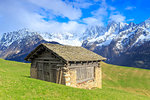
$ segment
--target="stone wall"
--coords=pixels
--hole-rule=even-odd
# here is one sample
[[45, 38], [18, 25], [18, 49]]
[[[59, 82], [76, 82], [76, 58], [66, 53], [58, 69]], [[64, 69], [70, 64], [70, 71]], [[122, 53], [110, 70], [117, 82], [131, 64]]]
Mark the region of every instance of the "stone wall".
[[96, 66], [95, 65], [94, 74], [94, 79], [93, 80], [89, 80], [81, 83], [77, 83], [76, 80], [76, 69], [69, 69], [65, 72], [64, 72], [63, 76], [64, 74], [65, 84], [67, 86], [75, 87], [79, 88], [90, 89], [95, 87], [102, 88], [102, 73], [100, 65]]
[[31, 78], [36, 78], [37, 80], [37, 68], [32, 68], [31, 66], [30, 71]]
[[102, 88], [102, 69], [100, 65], [99, 66], [95, 68], [95, 82], [96, 80], [95, 85], [95, 86], [99, 88]]
[[36, 61], [35, 60], [31, 60], [31, 64], [30, 73], [31, 78], [37, 78], [37, 74]]

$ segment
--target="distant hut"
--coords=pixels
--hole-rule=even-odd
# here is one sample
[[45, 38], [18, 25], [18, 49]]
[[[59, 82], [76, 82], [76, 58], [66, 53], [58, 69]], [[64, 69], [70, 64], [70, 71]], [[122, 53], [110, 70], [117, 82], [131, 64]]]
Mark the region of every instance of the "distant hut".
[[102, 73], [100, 63], [101, 61], [106, 59], [99, 55], [95, 54], [95, 53], [84, 48], [83, 47], [73, 46], [62, 45], [54, 44], [46, 43], [48, 44], [41, 44], [32, 51], [24, 60], [31, 61], [31, 68], [30, 70], [31, 78], [34, 78], [47, 81], [74, 87], [83, 88], [88, 88], [97, 87], [101, 88], [102, 86]]

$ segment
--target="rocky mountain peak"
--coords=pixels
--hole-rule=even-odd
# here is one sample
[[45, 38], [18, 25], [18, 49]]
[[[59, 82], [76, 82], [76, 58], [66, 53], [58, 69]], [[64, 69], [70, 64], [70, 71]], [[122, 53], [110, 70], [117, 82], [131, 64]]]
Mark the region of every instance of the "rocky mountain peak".
[[140, 27], [150, 29], [150, 18], [146, 20], [138, 25]]
[[[150, 19], [147, 19], [147, 20], [139, 24], [136, 24], [132, 22], [128, 24], [127, 23], [117, 22], [112, 21], [108, 23], [107, 28], [106, 26], [106, 31], [101, 36], [94, 38], [89, 39], [89, 38], [84, 41], [83, 42], [82, 46], [95, 52], [107, 58], [108, 58], [108, 63], [118, 64], [122, 65], [121, 61], [122, 63], [124, 60], [128, 60], [126, 58], [130, 59], [130, 60], [132, 59], [132, 55], [131, 57], [128, 55], [126, 54], [130, 54], [130, 52], [134, 53], [135, 56], [139, 54], [137, 53], [141, 53], [141, 51], [136, 50], [136, 52], [135, 52], [131, 50], [135, 50], [134, 48], [145, 46], [142, 44], [149, 43], [150, 39]], [[137, 62], [132, 61], [135, 63]], [[144, 58], [142, 59], [147, 59], [145, 58]], [[129, 63], [131, 64], [133, 62]], [[134, 60], [136, 60], [135, 58]], [[122, 57], [124, 58], [121, 58]], [[119, 61], [121, 62], [118, 62]]]
[[92, 39], [98, 37], [102, 35], [104, 35], [104, 34], [106, 30], [106, 28], [102, 26], [94, 25], [96, 26], [91, 26], [88, 28], [86, 30], [83, 34], [83, 38], [82, 36], [83, 40], [89, 39]]
[[[132, 54], [138, 55], [139, 52], [140, 54], [142, 50], [138, 50], [134, 49], [135, 48], [140, 48], [146, 45], [147, 49], [148, 48], [148, 44], [150, 40], [150, 19], [148, 19], [140, 24], [136, 24], [132, 22], [128, 24], [126, 23], [113, 21], [109, 22], [107, 26], [99, 26], [97, 25], [88, 27], [85, 32], [81, 35], [78, 35], [78, 33], [63, 32], [61, 33], [47, 33], [49, 32], [42, 33], [33, 31], [27, 28], [11, 32], [4, 33], [1, 39], [0, 40], [0, 53], [1, 53], [0, 57], [8, 58], [7, 57], [14, 59], [13, 58], [15, 53], [15, 57], [19, 54], [23, 55], [28, 53], [26, 48], [31, 49], [33, 48], [33, 45], [35, 47], [41, 43], [51, 41], [55, 41], [60, 43], [61, 44], [82, 46], [99, 54], [109, 59], [107, 63], [112, 63], [116, 64], [120, 60], [124, 61], [121, 57], [125, 58], [124, 57], [128, 58], [129, 54], [132, 52]], [[136, 52], [132, 51], [136, 50]]]
[[25, 28], [17, 31], [16, 31], [4, 33], [0, 41], [1, 46], [5, 46], [6, 47], [10, 46], [13, 42], [24, 39], [25, 38], [32, 37], [34, 35], [38, 36], [40, 35], [36, 32], [32, 32]]
[[150, 23], [150, 18], [148, 18], [148, 19], [143, 22]]
[[129, 25], [129, 27], [134, 27], [136, 24], [134, 22], [130, 22]]

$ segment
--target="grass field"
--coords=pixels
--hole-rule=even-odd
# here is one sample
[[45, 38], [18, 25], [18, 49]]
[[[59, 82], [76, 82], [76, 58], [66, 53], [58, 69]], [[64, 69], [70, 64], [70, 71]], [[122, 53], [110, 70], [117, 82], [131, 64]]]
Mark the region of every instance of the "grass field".
[[58, 100], [150, 100], [150, 70], [141, 69], [128, 67], [117, 66], [104, 63], [102, 63], [103, 79], [103, 88], [101, 89], [95, 88], [97, 89], [88, 90], [69, 87], [62, 85], [57, 84], [39, 80], [30, 78], [30, 64], [20, 63], [18, 62], [8, 61], [0, 59], [0, 100], [35, 100], [39, 99], [39, 100], [43, 99]]

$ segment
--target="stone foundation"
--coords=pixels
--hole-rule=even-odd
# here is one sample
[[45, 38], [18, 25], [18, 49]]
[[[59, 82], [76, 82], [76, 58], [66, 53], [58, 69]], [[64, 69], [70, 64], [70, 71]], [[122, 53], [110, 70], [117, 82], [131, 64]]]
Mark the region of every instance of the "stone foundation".
[[37, 80], [37, 68], [30, 68], [30, 72], [31, 78], [36, 78]]

